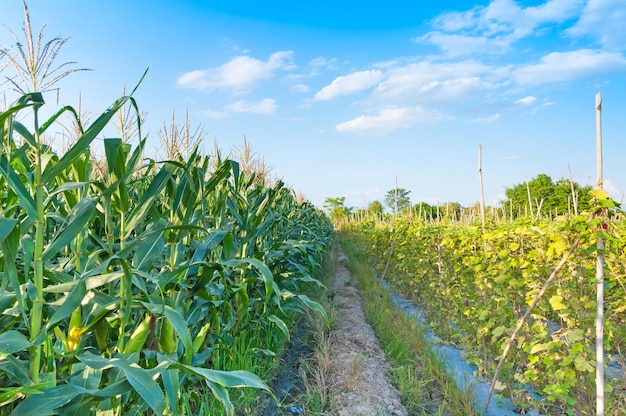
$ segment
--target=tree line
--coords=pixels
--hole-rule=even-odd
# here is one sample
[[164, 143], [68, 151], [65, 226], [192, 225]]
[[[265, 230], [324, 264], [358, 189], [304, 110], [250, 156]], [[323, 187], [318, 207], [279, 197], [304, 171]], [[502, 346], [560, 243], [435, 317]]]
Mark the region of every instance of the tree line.
[[[588, 208], [591, 197], [592, 186], [583, 186], [568, 179], [562, 178], [555, 181], [546, 174], [539, 174], [533, 179], [505, 188], [505, 199], [500, 202], [500, 208], [507, 217], [515, 218], [527, 215], [538, 216], [549, 213], [550, 215], [575, 214]], [[336, 221], [351, 215], [368, 215], [383, 216], [409, 212], [413, 215], [425, 218], [457, 218], [463, 210], [474, 208], [477, 203], [471, 206], [464, 206], [458, 202], [447, 202], [443, 204], [430, 204], [426, 202], [413, 202], [410, 197], [411, 190], [396, 187], [387, 191], [384, 196], [383, 201], [375, 200], [370, 202], [364, 207], [349, 207], [345, 205], [345, 197], [329, 197], [325, 199], [324, 208], [332, 220]]]

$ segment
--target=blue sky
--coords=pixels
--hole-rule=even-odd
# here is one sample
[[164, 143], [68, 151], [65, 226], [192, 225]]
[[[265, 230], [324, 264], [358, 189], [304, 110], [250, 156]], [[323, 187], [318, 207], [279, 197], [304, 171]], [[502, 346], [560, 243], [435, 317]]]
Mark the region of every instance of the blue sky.
[[[487, 203], [494, 204], [504, 196], [504, 189], [544, 172], [556, 180], [568, 176], [568, 164], [575, 180], [582, 184], [595, 184], [595, 94], [603, 94], [604, 169], [605, 187], [619, 201], [626, 190], [626, 6], [622, 0], [388, 1], [384, 2], [344, 1], [293, 2], [114, 0], [105, 2], [32, 0], [28, 2], [33, 27], [37, 30], [46, 22], [46, 40], [57, 35], [68, 37], [57, 62], [76, 61], [76, 68], [89, 68], [94, 71], [74, 73], [60, 82], [59, 104], [77, 105], [80, 90], [83, 109], [98, 116], [123, 90], [132, 88], [149, 66], [149, 74], [135, 95], [141, 109], [148, 113], [144, 131], [150, 136], [148, 153], [157, 147], [156, 130], [175, 113], [181, 123], [188, 109], [192, 127], [202, 126], [208, 133], [205, 146], [209, 152], [215, 143], [226, 151], [242, 144], [244, 136], [273, 169], [273, 173], [321, 208], [326, 197], [346, 197], [346, 205], [359, 207], [374, 200], [382, 200], [386, 191], [397, 186], [410, 190], [412, 201], [475, 203], [479, 197], [477, 162], [479, 143], [483, 149], [483, 175]], [[22, 1], [2, 0], [1, 22], [19, 33], [23, 19]], [[0, 27], [0, 45], [12, 44], [7, 31]], [[55, 92], [47, 94], [48, 107], [57, 108]]]

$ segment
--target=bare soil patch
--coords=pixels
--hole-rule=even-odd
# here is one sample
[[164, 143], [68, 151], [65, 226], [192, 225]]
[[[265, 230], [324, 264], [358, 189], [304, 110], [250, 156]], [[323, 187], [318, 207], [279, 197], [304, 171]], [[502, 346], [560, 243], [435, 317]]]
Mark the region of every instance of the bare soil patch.
[[339, 247], [339, 262], [332, 286], [332, 294], [336, 309], [337, 323], [330, 336], [330, 391], [333, 401], [331, 415], [345, 416], [368, 415], [376, 415], [407, 416], [408, 412], [401, 402], [401, 395], [395, 387], [388, 381], [385, 355], [371, 326], [367, 323], [363, 307], [363, 302], [356, 285], [356, 281], [344, 265], [347, 259], [343, 250]]

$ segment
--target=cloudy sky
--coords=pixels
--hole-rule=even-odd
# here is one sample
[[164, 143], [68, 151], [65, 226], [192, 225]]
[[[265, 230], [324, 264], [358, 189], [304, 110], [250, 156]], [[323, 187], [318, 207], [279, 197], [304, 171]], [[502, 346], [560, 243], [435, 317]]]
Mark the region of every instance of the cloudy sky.
[[[623, 0], [589, 0], [393, 1], [295, 2], [112, 0], [107, 2], [30, 0], [28, 4], [34, 29], [46, 24], [46, 39], [56, 36], [68, 37], [58, 61], [77, 61], [75, 67], [93, 70], [73, 74], [60, 82], [59, 104], [76, 105], [81, 91], [83, 108], [97, 116], [126, 88], [133, 88], [148, 67], [148, 74], [135, 96], [147, 116], [146, 128], [151, 149], [157, 148], [156, 131], [175, 114], [182, 123], [187, 109], [192, 126], [207, 130], [206, 148], [209, 152], [215, 144], [226, 151], [242, 144], [244, 137], [286, 183], [321, 207], [327, 197], [346, 196], [346, 205], [358, 207], [382, 197], [396, 185], [411, 191], [412, 201], [474, 203], [479, 198], [478, 146], [482, 144], [485, 193], [489, 203], [497, 204], [505, 189], [544, 172], [556, 180], [568, 176], [568, 165], [576, 182], [595, 184], [595, 96], [602, 93], [605, 186], [618, 201], [626, 190], [626, 8]], [[1, 22], [19, 34], [23, 19], [22, 0], [2, 0]], [[13, 41], [5, 29], [0, 27], [0, 44], [10, 45]], [[57, 93], [48, 93], [48, 106], [56, 107]]]

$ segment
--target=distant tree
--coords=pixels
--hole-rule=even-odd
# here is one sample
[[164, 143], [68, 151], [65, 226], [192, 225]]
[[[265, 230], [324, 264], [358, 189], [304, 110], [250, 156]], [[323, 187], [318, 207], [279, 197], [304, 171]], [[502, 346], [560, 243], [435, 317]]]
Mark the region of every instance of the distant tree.
[[459, 202], [447, 202], [447, 203], [440, 206], [441, 215], [444, 216], [451, 218], [457, 218], [458, 220], [461, 211], [463, 207], [462, 206]]
[[[561, 213], [573, 212], [574, 199], [572, 196], [572, 185], [568, 179], [561, 179], [554, 182], [547, 174], [539, 174], [538, 176], [529, 181], [515, 185], [509, 188], [505, 188], [506, 201], [504, 202], [507, 207], [513, 205], [514, 214], [518, 211], [532, 213], [536, 215], [539, 208], [543, 212], [553, 212], [556, 210]], [[590, 193], [592, 186], [582, 186], [575, 182], [573, 182], [574, 194], [578, 202], [578, 210], [581, 211], [587, 208], [591, 198]], [[529, 203], [529, 191], [530, 193], [530, 206]]]
[[412, 209], [412, 215], [418, 217], [425, 219], [436, 218], [437, 212], [437, 205], [431, 205], [425, 202], [418, 202], [413, 204]]
[[377, 200], [375, 200], [368, 204], [368, 212], [371, 214], [381, 214], [383, 210], [383, 206], [381, 202]]
[[342, 219], [346, 216], [350, 214], [351, 210], [345, 207], [345, 197], [339, 197], [333, 198], [329, 197], [325, 199], [324, 208], [327, 212], [329, 216], [332, 221], [337, 221]]
[[392, 213], [400, 212], [409, 208], [410, 206], [410, 199], [409, 197], [410, 191], [403, 188], [395, 188], [386, 192], [384, 199], [384, 204], [389, 208]]

